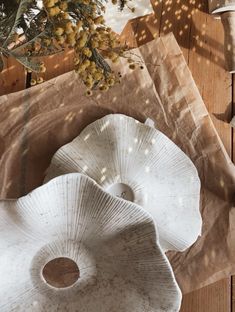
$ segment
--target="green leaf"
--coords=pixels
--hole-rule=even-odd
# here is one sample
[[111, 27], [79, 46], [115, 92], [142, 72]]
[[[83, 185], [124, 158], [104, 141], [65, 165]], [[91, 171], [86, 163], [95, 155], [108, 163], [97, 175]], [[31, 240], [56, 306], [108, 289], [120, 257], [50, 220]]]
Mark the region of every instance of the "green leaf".
[[9, 32], [5, 41], [4, 42], [3, 47], [6, 47], [8, 44], [10, 40], [12, 35], [16, 32], [16, 30], [20, 23], [22, 17], [24, 13], [25, 13], [27, 9], [29, 4], [32, 3], [33, 0], [20, 0], [19, 3], [18, 8], [15, 13], [14, 19], [9, 31]]

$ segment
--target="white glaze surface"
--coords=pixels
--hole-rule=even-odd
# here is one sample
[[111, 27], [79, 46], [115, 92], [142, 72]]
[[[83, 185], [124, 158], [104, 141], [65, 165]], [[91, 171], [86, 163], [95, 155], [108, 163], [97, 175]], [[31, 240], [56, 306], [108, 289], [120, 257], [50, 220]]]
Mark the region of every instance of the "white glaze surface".
[[[193, 244], [201, 232], [202, 221], [199, 209], [200, 187], [200, 181], [195, 167], [189, 158], [170, 140], [161, 132], [124, 115], [113, 114], [96, 121], [85, 128], [80, 135], [71, 142], [59, 149], [53, 158], [45, 180], [70, 172], [80, 172], [91, 177], [105, 190], [113, 189], [113, 185], [122, 183], [130, 187], [134, 195], [134, 202], [146, 209], [154, 217], [159, 233], [160, 243], [164, 250], [184, 250]], [[129, 200], [128, 192], [124, 189], [116, 194]]]
[[[65, 311], [94, 312], [143, 312], [178, 311], [181, 299], [181, 294], [174, 277], [168, 261], [156, 242], [156, 234], [154, 224], [150, 215], [133, 203], [116, 198], [106, 193], [93, 181], [84, 175], [72, 174], [57, 178], [32, 192], [27, 196], [15, 201], [0, 201], [0, 312], [46, 312]], [[80, 277], [75, 284], [67, 288], [55, 288], [48, 285], [43, 278], [41, 272], [46, 263], [57, 257], [68, 257], [77, 263], [80, 271]]]

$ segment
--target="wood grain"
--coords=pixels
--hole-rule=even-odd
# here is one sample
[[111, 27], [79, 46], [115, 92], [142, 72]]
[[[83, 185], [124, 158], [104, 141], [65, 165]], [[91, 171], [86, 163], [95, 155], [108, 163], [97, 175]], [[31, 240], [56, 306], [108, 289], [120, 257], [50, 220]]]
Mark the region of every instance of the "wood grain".
[[227, 72], [224, 59], [223, 42], [224, 33], [221, 21], [207, 14], [208, 10], [207, 5], [207, 1], [201, 0], [197, 0], [194, 12], [192, 16], [191, 34], [189, 54], [189, 65], [190, 69], [208, 110], [214, 124], [222, 140], [229, 155], [231, 156], [232, 154], [231, 129], [228, 122], [231, 118], [232, 110], [232, 79], [231, 74]]
[[160, 33], [165, 34], [172, 30], [182, 50], [197, 85], [214, 123], [228, 153], [231, 157], [232, 152], [231, 135], [231, 129], [227, 123], [231, 119], [232, 109], [232, 93], [231, 74], [228, 73], [225, 68], [223, 45], [224, 36], [222, 23], [208, 14], [208, 8], [207, 1], [203, 0], [185, 1], [171, 1], [169, 0], [164, 2], [162, 10], [161, 26]]
[[[232, 82], [233, 92], [232, 109], [232, 115], [231, 117], [235, 116], [235, 74], [233, 74], [233, 80]], [[235, 129], [232, 129], [232, 135], [231, 139], [232, 143], [232, 159], [234, 163], [235, 161]], [[235, 308], [234, 307], [234, 312], [235, 312]]]
[[218, 282], [210, 285], [199, 290], [195, 292], [188, 294], [183, 297], [183, 301], [182, 306], [180, 312], [231, 312], [231, 302], [230, 298], [231, 290], [231, 283], [230, 279], [225, 279]]
[[5, 66], [4, 70], [0, 73], [0, 95], [18, 91], [24, 89], [26, 85], [26, 74], [24, 69], [22, 65], [19, 64], [16, 60], [12, 58], [7, 58], [9, 59], [4, 59]]
[[231, 281], [231, 312], [235, 312], [235, 276], [232, 276]]

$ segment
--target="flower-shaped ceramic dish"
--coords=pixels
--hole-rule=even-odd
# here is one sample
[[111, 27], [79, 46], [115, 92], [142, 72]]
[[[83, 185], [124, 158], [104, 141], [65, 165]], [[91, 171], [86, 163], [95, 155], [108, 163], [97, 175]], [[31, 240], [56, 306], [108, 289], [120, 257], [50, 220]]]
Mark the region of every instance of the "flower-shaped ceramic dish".
[[99, 312], [143, 312], [178, 311], [181, 299], [181, 294], [168, 261], [158, 245], [154, 223], [150, 215], [133, 203], [117, 198], [105, 192], [92, 180], [85, 176], [77, 174], [70, 174], [55, 179], [19, 200], [0, 201], [0, 312], [24, 312], [29, 311], [46, 312], [60, 311]]
[[[126, 5], [121, 12], [118, 5], [114, 5], [113, 6], [112, 1], [108, 1], [105, 5], [105, 11], [104, 16], [107, 27], [108, 26], [112, 28], [112, 30], [119, 34], [121, 34], [121, 33], [128, 21], [129, 20], [140, 16], [144, 16], [148, 14], [153, 13], [153, 8], [150, 0], [136, 0], [133, 2], [129, 1], [128, 6]], [[132, 12], [131, 8], [135, 8]]]
[[212, 14], [219, 14], [224, 12], [233, 11], [235, 10], [235, 4], [234, 0], [208, 0], [209, 12]]
[[96, 121], [85, 128], [80, 135], [70, 143], [60, 148], [54, 156], [51, 163], [46, 180], [65, 173], [78, 172], [86, 174], [96, 181], [105, 190], [112, 194], [134, 202], [141, 206], [151, 213], [157, 225], [161, 245], [164, 250], [184, 250], [194, 243], [201, 231], [201, 217], [199, 209], [200, 183], [196, 168], [188, 157], [170, 140], [161, 132], [124, 115], [113, 114]]

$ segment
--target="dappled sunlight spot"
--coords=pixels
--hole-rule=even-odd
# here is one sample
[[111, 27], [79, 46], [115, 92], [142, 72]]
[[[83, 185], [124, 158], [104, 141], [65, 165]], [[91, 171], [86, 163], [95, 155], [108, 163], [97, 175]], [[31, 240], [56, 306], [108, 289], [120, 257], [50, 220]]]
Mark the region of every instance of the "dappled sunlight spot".
[[145, 167], [145, 172], [148, 173], [150, 172], [150, 167], [148, 166]]
[[6, 189], [9, 189], [11, 187], [12, 183], [12, 181], [9, 181], [6, 186]]
[[172, 137], [172, 138], [174, 141], [177, 137], [177, 133], [178, 132], [174, 131]]
[[46, 89], [45, 88], [41, 88], [39, 91], [39, 93], [42, 93], [46, 91]]
[[10, 112], [12, 114], [17, 113], [23, 109], [20, 107], [15, 107], [11, 109]]
[[64, 107], [65, 105], [66, 104], [62, 103], [58, 106], [60, 107]]
[[65, 61], [66, 61], [70, 58], [67, 56], [66, 56], [62, 59]]
[[102, 132], [109, 126], [110, 122], [111, 121], [107, 121], [101, 126], [100, 131]]
[[107, 176], [103, 175], [100, 180], [101, 183], [105, 181], [106, 177]]
[[22, 156], [25, 155], [29, 152], [29, 148], [27, 148], [23, 150], [22, 155]]
[[17, 145], [19, 143], [15, 142], [11, 144], [11, 149], [14, 149]]
[[101, 174], [104, 174], [107, 170], [107, 168], [105, 166], [103, 169], [102, 167]]
[[84, 137], [84, 141], [87, 141], [89, 139], [90, 135], [90, 133], [89, 133]]
[[6, 69], [2, 70], [1, 74], [3, 74], [9, 71], [9, 68], [4, 68]]
[[150, 18], [150, 16], [148, 16], [145, 18], [145, 22], [149, 22]]
[[101, 98], [101, 94], [98, 94], [96, 97], [97, 101], [98, 100]]
[[115, 95], [112, 100], [112, 103], [115, 103], [117, 101], [117, 97]]
[[75, 52], [73, 50], [69, 50], [66, 54], [69, 55], [73, 54]]
[[83, 168], [83, 172], [86, 172], [88, 170], [88, 166], [86, 164]]
[[204, 257], [204, 261], [206, 267], [207, 266], [209, 265], [209, 258], [206, 254]]
[[55, 64], [53, 68], [56, 69], [59, 67], [59, 64], [56, 64], [56, 66]]
[[220, 178], [220, 185], [223, 189], [225, 185], [223, 178]]
[[211, 255], [212, 259], [215, 259], [217, 257], [216, 252], [214, 249], [212, 250], [211, 251]]
[[79, 110], [79, 114], [82, 114], [84, 110], [82, 108]]
[[68, 114], [67, 115], [65, 118], [65, 122], [66, 121], [72, 122], [76, 116], [76, 114], [72, 112], [71, 112]]
[[184, 11], [188, 11], [189, 9], [189, 7], [188, 6], [183, 4], [182, 7], [183, 12]]

